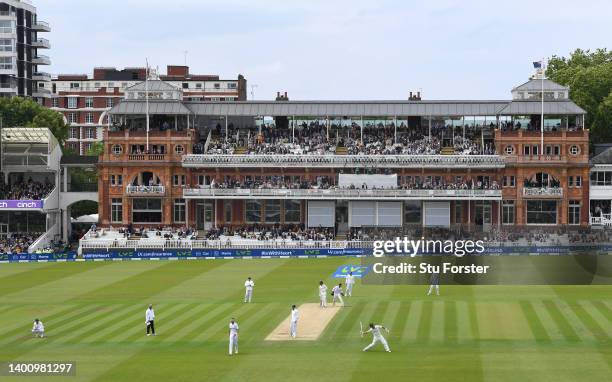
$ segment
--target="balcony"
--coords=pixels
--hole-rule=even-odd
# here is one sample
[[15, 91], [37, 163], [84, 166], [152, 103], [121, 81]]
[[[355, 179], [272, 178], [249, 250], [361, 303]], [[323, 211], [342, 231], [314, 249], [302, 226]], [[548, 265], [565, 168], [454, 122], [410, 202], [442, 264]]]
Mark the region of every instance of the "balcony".
[[44, 65], [50, 65], [51, 63], [50, 59], [48, 56], [44, 55], [37, 55], [37, 56], [32, 58], [32, 62], [33, 64]]
[[31, 46], [37, 48], [50, 49], [50, 43], [48, 39], [43, 38], [39, 38], [36, 40], [31, 42]]
[[32, 24], [31, 29], [35, 31], [42, 32], [49, 32], [51, 31], [50, 24], [47, 22], [39, 20], [36, 21], [36, 22]]
[[524, 187], [523, 190], [523, 198], [563, 198], [563, 189], [554, 187]]
[[183, 198], [194, 199], [248, 199], [252, 198], [265, 199], [297, 199], [320, 200], [405, 200], [413, 199], [422, 200], [500, 200], [502, 196], [501, 190], [432, 190], [414, 189], [410, 190], [398, 189], [363, 190], [359, 189], [221, 189], [199, 188], [183, 189]]
[[504, 168], [504, 159], [498, 155], [226, 155], [191, 154], [183, 156], [182, 167], [208, 168], [263, 167], [277, 168], [282, 167], [298, 167], [339, 168], [352, 167], [403, 168]]
[[17, 93], [17, 84], [5, 83], [0, 83], [0, 93], [4, 94], [8, 94]]
[[50, 98], [52, 94], [50, 90], [40, 87], [38, 87], [34, 89], [33, 88], [32, 97], [39, 98]]
[[44, 72], [36, 72], [32, 74], [32, 80], [46, 82], [50, 82], [51, 80], [51, 74]]
[[165, 154], [129, 154], [128, 156], [128, 160], [131, 161], [164, 161], [164, 160], [166, 156]]
[[146, 186], [142, 185], [138, 186], [131, 185], [126, 187], [126, 193], [131, 196], [140, 196], [161, 195], [165, 195], [165, 186]]

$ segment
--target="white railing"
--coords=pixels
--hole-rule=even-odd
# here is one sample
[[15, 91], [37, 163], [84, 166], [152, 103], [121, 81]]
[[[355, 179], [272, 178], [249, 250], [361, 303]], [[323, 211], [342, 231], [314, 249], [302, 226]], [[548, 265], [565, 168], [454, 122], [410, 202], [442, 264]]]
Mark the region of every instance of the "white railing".
[[165, 193], [165, 187], [156, 185], [157, 186], [133, 185], [128, 185], [126, 188], [126, 193], [129, 194], [160, 194], [160, 195]]
[[563, 197], [563, 188], [543, 187], [524, 187], [523, 190], [523, 197], [551, 197], [558, 198]]
[[231, 239], [213, 240], [165, 239], [153, 240], [107, 239], [94, 239], [92, 237], [80, 239], [80, 247], [84, 249], [109, 249], [113, 248], [136, 249], [163, 249], [168, 248], [175, 249], [179, 248], [190, 249], [222, 249], [226, 248], [239, 249], [276, 249], [299, 248], [331, 248], [335, 249], [354, 248], [369, 248], [373, 247], [373, 241], [315, 241], [311, 240], [303, 241], [284, 240], [270, 241], [262, 241], [258, 243], [235, 241]]
[[602, 214], [599, 216], [590, 216], [590, 224], [593, 225], [600, 226], [598, 225], [605, 226], [612, 226], [612, 214]]
[[312, 155], [308, 154], [302, 155], [291, 154], [287, 155], [227, 155], [205, 154], [189, 154], [183, 156], [182, 163], [184, 167], [212, 167], [216, 168], [247, 167], [294, 167], [298, 166], [309, 167], [348, 167], [352, 166], [363, 167], [387, 167], [420, 168], [426, 167], [433, 168], [503, 168], [505, 164], [504, 159], [497, 155], [332, 155]]
[[28, 248], [28, 253], [33, 253], [38, 250], [42, 250], [50, 247], [53, 242], [54, 238], [59, 234], [59, 226], [57, 222], [46, 232], [37, 238]]
[[402, 189], [288, 189], [240, 189], [188, 188], [183, 190], [183, 196], [186, 198], [213, 198], [224, 199], [247, 198], [255, 197], [259, 198], [280, 199], [284, 198], [289, 199], [376, 199], [384, 198], [397, 199], [408, 199], [412, 198], [419, 199], [437, 198], [444, 199], [452, 198], [461, 199], [485, 199], [490, 198], [501, 199], [502, 194], [501, 190], [484, 190], [476, 189], [452, 190], [442, 189], [438, 190], [410, 189], [406, 190]]

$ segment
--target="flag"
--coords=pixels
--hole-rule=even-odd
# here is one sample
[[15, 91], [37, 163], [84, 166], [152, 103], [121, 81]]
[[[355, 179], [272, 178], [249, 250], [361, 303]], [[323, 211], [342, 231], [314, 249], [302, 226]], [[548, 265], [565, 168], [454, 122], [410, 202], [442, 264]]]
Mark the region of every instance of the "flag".
[[535, 69], [543, 68], [542, 67], [542, 61], [536, 61], [532, 63], [534, 64], [533, 65]]

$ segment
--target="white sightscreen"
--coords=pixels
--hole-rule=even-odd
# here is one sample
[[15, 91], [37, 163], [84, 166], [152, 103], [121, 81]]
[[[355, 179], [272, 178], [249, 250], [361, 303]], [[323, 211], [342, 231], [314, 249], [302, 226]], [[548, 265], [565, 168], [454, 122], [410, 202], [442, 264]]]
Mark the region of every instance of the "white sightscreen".
[[307, 227], [335, 227], [335, 201], [308, 201], [308, 212]]
[[402, 202], [378, 202], [377, 210], [378, 224], [376, 225], [383, 226], [402, 226]]
[[372, 226], [376, 225], [376, 201], [350, 201], [349, 206], [349, 226], [353, 227]]
[[446, 227], [450, 226], [450, 202], [424, 202], [424, 227], [437, 227], [441, 226]]

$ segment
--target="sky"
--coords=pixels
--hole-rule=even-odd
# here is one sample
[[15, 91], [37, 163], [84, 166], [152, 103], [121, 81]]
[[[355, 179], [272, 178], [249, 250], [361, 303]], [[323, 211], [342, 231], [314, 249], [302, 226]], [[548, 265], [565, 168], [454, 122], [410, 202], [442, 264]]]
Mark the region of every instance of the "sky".
[[395, 1], [385, 0], [222, 0], [32, 0], [38, 9], [38, 18], [51, 24], [52, 32], [41, 34], [51, 41], [51, 66], [42, 70], [57, 74], [92, 74], [94, 67], [126, 67], [145, 66], [146, 59], [163, 74], [168, 64], [183, 65], [186, 61], [192, 74], [218, 74], [223, 79], [235, 79], [239, 73], [247, 77], [248, 98], [273, 100], [277, 91], [287, 91], [290, 100], [406, 100], [410, 91], [420, 90], [424, 99], [509, 99], [511, 89], [525, 81], [533, 74], [532, 62], [555, 55], [566, 56], [576, 49], [612, 48], [612, 0], [557, 1], [489, 0], [478, 1], [464, 0]]

